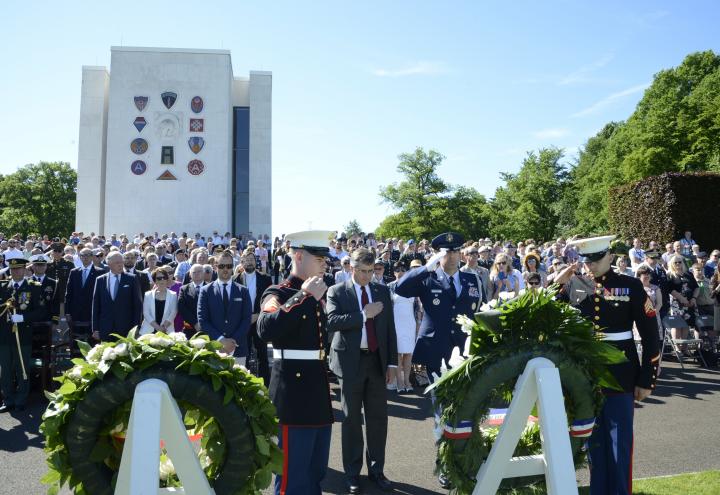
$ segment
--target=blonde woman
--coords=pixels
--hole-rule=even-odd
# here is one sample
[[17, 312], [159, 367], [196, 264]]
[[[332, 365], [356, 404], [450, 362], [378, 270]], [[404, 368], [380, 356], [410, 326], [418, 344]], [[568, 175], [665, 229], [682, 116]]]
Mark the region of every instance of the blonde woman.
[[671, 328], [671, 334], [673, 339], [686, 339], [690, 325], [694, 324], [697, 304], [698, 285], [694, 278], [688, 271], [683, 256], [677, 254], [670, 257], [668, 268], [668, 290], [671, 297], [670, 303], [671, 315], [680, 317], [684, 319], [687, 324], [682, 328]]
[[523, 278], [519, 271], [512, 268], [512, 261], [506, 253], [501, 253], [496, 255], [490, 274], [490, 278], [493, 286], [493, 294], [491, 299], [497, 299], [501, 298], [505, 300], [510, 299], [518, 295], [519, 291], [524, 288]]

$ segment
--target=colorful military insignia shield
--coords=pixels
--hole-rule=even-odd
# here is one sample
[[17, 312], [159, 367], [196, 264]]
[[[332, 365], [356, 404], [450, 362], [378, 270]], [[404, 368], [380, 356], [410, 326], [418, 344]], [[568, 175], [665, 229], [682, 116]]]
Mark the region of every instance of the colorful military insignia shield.
[[132, 173], [136, 175], [141, 175], [145, 173], [147, 169], [147, 166], [145, 162], [140, 160], [137, 160], [132, 163], [130, 168], [131, 168]]
[[143, 154], [148, 150], [148, 144], [146, 140], [141, 138], [135, 138], [131, 143], [130, 148], [132, 152], [138, 155]]
[[158, 176], [157, 180], [177, 180], [177, 179], [169, 170], [165, 170], [160, 176]]
[[148, 101], [148, 97], [146, 96], [135, 96], [134, 98], [134, 102], [136, 107], [138, 111], [142, 112], [146, 106]]
[[202, 111], [204, 104], [202, 98], [198, 96], [196, 96], [192, 98], [191, 103], [191, 110], [195, 113], [199, 113]]
[[188, 139], [189, 148], [196, 154], [200, 152], [204, 145], [204, 139], [198, 136], [194, 136]]
[[145, 118], [143, 117], [137, 117], [134, 121], [133, 123], [136, 128], [138, 132], [142, 132], [147, 123]]
[[166, 108], [170, 109], [174, 104], [177, 98], [177, 94], [173, 92], [165, 92], [161, 94], [161, 98]]
[[193, 160], [189, 162], [187, 167], [188, 171], [191, 175], [197, 176], [203, 173], [204, 169], [204, 164], [199, 160]]
[[651, 317], [655, 317], [656, 313], [655, 309], [650, 300], [647, 296], [644, 305], [644, 309], [646, 316]]
[[191, 118], [190, 121], [190, 127], [189, 125], [190, 132], [203, 132], [204, 130], [204, 119], [195, 119]]

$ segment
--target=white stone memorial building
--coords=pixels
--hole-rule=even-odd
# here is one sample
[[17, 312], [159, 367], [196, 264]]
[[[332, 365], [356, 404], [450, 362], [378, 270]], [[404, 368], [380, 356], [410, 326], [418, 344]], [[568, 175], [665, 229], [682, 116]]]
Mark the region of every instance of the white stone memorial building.
[[182, 232], [208, 234], [215, 230], [236, 234], [271, 235], [271, 137], [272, 73], [252, 70], [247, 77], [234, 77], [229, 50], [213, 50], [127, 47], [111, 47], [111, 67], [83, 66], [79, 139], [76, 229], [88, 233], [121, 234]]

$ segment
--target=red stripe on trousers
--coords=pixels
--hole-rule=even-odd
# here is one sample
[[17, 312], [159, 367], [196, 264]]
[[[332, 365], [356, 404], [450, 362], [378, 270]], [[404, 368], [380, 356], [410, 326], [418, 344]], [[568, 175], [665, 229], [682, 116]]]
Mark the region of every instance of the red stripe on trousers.
[[632, 465], [633, 461], [634, 441], [634, 434], [633, 437], [631, 445], [630, 460], [629, 479], [628, 494], [632, 495]]
[[289, 447], [289, 430], [287, 425], [282, 425], [282, 438], [284, 459], [283, 460], [283, 467], [282, 480], [280, 490], [280, 495], [285, 495], [287, 486], [288, 478], [288, 469]]

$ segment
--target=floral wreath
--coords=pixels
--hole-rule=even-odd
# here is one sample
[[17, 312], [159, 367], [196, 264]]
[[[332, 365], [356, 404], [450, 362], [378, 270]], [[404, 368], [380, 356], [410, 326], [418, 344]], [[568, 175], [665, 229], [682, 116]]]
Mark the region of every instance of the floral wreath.
[[[445, 375], [431, 387], [442, 412], [438, 429], [438, 466], [454, 485], [456, 493], [464, 494], [473, 492], [477, 472], [489, 454], [500, 427], [488, 420], [490, 409], [509, 403], [517, 379], [531, 358], [544, 357], [551, 360], [558, 367], [569, 424], [568, 428], [575, 465], [579, 467], [586, 461], [583, 445], [592, 432], [595, 418], [602, 405], [602, 388], [621, 388], [606, 366], [626, 361], [622, 352], [599, 338], [592, 323], [582, 317], [576, 309], [555, 299], [555, 290], [546, 289], [538, 291], [530, 291], [494, 310], [476, 314], [474, 320], [460, 315], [458, 322], [466, 332], [471, 334], [470, 358]], [[503, 480], [499, 493], [545, 493], [544, 477], [531, 476]], [[542, 452], [539, 426], [529, 422], [519, 441], [514, 455], [534, 455]]]
[[[46, 439], [45, 449], [49, 471], [40, 481], [49, 485], [48, 494], [56, 494], [65, 483], [78, 495], [113, 494], [135, 387], [145, 379], [156, 378], [166, 382], [181, 411], [204, 472], [217, 495], [233, 495], [258, 494], [271, 483], [272, 473], [282, 469], [282, 453], [276, 442], [278, 423], [275, 409], [260, 378], [254, 376], [221, 351], [222, 345], [204, 335], [196, 335], [188, 340], [182, 332], [146, 334], [136, 339], [134, 329], [125, 337], [115, 335], [118, 341], [101, 343], [92, 348], [85, 342], [78, 342], [83, 358], [72, 359], [73, 367], [55, 379], [61, 384], [55, 392], [46, 394], [50, 401], [40, 428]], [[161, 451], [159, 475], [161, 487], [181, 486], [175, 470], [163, 447]]]

